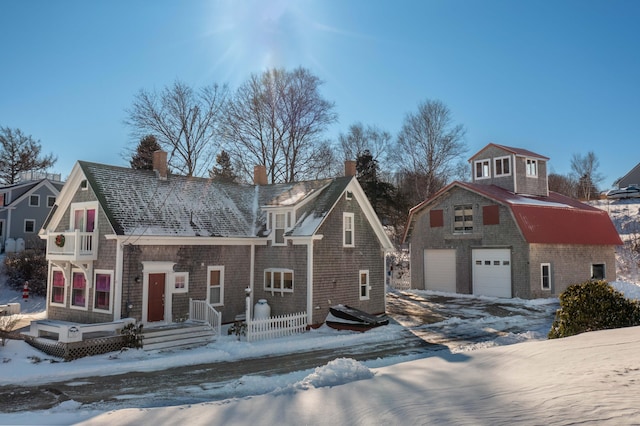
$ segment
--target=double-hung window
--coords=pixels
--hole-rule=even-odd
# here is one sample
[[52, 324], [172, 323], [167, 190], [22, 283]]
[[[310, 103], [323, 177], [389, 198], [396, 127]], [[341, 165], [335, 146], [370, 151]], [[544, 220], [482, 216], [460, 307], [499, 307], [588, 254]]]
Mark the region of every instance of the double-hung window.
[[488, 160], [481, 160], [475, 161], [475, 178], [478, 179], [485, 179], [490, 178], [490, 160], [486, 159]]
[[359, 270], [359, 296], [360, 300], [368, 300], [370, 297], [369, 273], [368, 270]]
[[40, 196], [36, 194], [32, 195], [31, 195], [29, 199], [29, 206], [32, 207], [39, 207], [40, 203]]
[[112, 291], [112, 272], [108, 272], [96, 272], [95, 277], [95, 291], [94, 310], [111, 311]]
[[52, 270], [52, 281], [51, 300], [50, 300], [52, 304], [65, 304], [65, 280], [63, 272], [60, 270]]
[[87, 288], [86, 281], [84, 273], [74, 271], [72, 275], [72, 289], [71, 306], [79, 308], [87, 308], [87, 300], [86, 302]]
[[473, 233], [473, 205], [459, 205], [454, 207], [454, 233]]
[[494, 160], [494, 168], [496, 177], [504, 176], [508, 176], [511, 174], [510, 165], [510, 157], [499, 157]]
[[24, 232], [27, 233], [33, 233], [36, 231], [35, 226], [35, 220], [31, 219], [25, 219], [24, 224]]
[[537, 160], [533, 159], [526, 159], [526, 176], [533, 177], [537, 177], [538, 175], [537, 164]]
[[354, 234], [354, 213], [348, 213], [344, 212], [343, 215], [343, 247], [355, 247]]

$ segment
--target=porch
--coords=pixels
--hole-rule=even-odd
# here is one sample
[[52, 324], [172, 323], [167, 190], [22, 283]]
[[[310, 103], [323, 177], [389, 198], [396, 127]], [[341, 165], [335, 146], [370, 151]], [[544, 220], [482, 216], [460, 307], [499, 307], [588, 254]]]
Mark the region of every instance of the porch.
[[82, 232], [78, 230], [61, 232], [49, 232], [41, 238], [46, 239], [46, 254], [47, 260], [60, 261], [89, 261], [97, 259], [98, 247], [98, 235], [97, 231], [91, 232]]

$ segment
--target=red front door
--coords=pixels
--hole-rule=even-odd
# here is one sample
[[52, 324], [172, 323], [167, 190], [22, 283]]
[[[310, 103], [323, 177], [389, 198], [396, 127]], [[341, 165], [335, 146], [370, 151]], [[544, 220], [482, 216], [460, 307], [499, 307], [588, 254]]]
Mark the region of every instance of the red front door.
[[151, 322], [164, 321], [164, 309], [165, 287], [165, 273], [159, 273], [157, 274], [149, 274], [148, 309], [147, 321]]

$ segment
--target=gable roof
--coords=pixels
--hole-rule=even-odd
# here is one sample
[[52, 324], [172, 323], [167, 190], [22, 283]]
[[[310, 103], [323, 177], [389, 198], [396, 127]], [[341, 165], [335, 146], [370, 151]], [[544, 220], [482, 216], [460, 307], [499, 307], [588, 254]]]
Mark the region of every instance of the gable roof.
[[57, 195], [63, 187], [63, 183], [59, 181], [52, 181], [46, 178], [42, 179], [22, 182], [6, 186], [0, 188], [0, 193], [11, 193], [10, 203], [3, 207], [13, 206], [21, 202], [34, 192], [43, 187], [47, 187], [52, 194]]
[[506, 146], [493, 143], [489, 143], [470, 158], [469, 161], [473, 160], [475, 158], [481, 153], [490, 147], [494, 147], [505, 151], [517, 156], [526, 157], [530, 158], [543, 160], [548, 161], [549, 159], [548, 157], [541, 155], [525, 149], [513, 147]]
[[616, 185], [620, 188], [625, 187], [632, 184], [640, 184], [640, 163], [639, 163], [634, 167], [626, 174], [622, 177], [618, 179], [613, 184]]
[[408, 223], [404, 237], [405, 241], [412, 231], [415, 214], [427, 208], [444, 195], [456, 187], [473, 192], [509, 208], [513, 217], [526, 241], [530, 243], [553, 244], [610, 245], [622, 245], [622, 240], [606, 212], [595, 207], [585, 204], [566, 196], [550, 191], [548, 197], [528, 196], [516, 194], [498, 186], [458, 182], [456, 181], [441, 190], [431, 198], [416, 206], [410, 210]]
[[[204, 237], [249, 238], [266, 236], [267, 211], [271, 209], [294, 209], [296, 213], [296, 222], [286, 235], [293, 237], [313, 235], [346, 188], [359, 187], [355, 177], [342, 177], [302, 182], [261, 185], [241, 184], [202, 178], [170, 175], [165, 179], [159, 179], [155, 171], [143, 170], [79, 161], [74, 168], [63, 192], [57, 220], [62, 216], [81, 180], [87, 179], [106, 215], [115, 234], [125, 236]], [[367, 216], [375, 229], [383, 229], [375, 214]], [[370, 206], [361, 189], [362, 199], [358, 199], [366, 214]], [[387, 240], [380, 240], [386, 248]]]

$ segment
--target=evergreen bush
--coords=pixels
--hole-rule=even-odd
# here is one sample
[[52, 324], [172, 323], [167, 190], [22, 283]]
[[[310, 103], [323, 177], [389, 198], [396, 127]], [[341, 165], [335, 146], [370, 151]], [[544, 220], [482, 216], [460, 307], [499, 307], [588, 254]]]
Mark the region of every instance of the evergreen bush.
[[592, 280], [570, 286], [560, 296], [560, 308], [557, 312], [552, 326], [548, 335], [549, 339], [572, 336], [584, 332], [633, 326], [640, 325], [640, 303], [626, 298], [622, 293], [616, 290], [605, 281], [599, 280]]
[[29, 249], [18, 253], [8, 253], [5, 257], [4, 263], [8, 286], [13, 289], [18, 291], [22, 291], [25, 282], [28, 281], [29, 285], [29, 295], [45, 296], [47, 287], [47, 278], [48, 266], [44, 250], [34, 249]]

